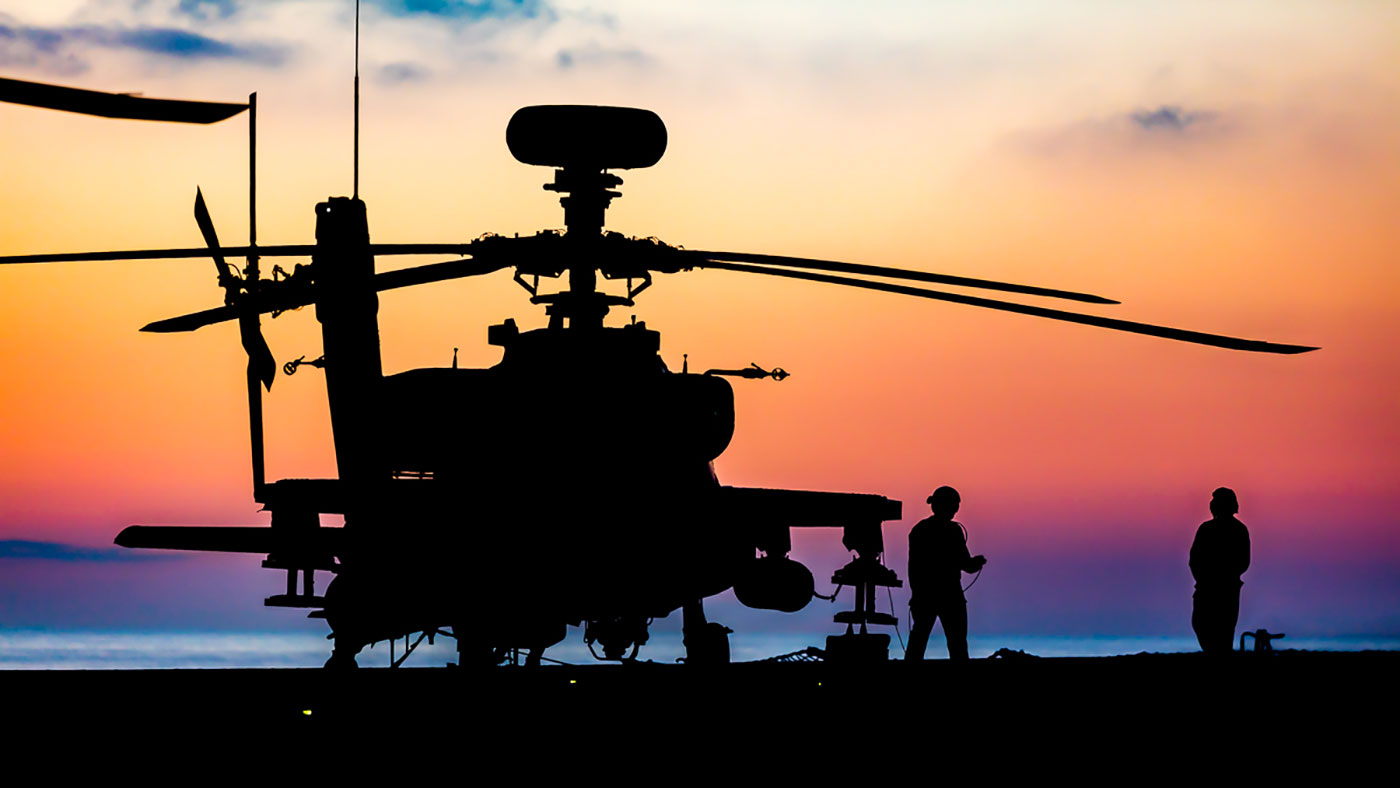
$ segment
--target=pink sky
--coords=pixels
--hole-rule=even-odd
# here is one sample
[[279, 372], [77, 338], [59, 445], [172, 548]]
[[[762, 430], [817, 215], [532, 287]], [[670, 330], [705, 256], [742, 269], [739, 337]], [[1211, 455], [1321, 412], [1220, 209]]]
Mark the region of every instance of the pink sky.
[[[791, 380], [737, 382], [738, 434], [715, 467], [726, 484], [876, 492], [905, 501], [905, 520], [885, 527], [892, 563], [903, 571], [903, 540], [933, 486], [958, 486], [977, 550], [993, 558], [980, 590], [987, 619], [1013, 622], [1036, 599], [1059, 599], [1062, 620], [1082, 622], [1090, 600], [1123, 593], [1115, 566], [1185, 589], [1143, 591], [1140, 607], [1190, 597], [1184, 554], [1214, 486], [1236, 487], [1257, 548], [1245, 602], [1270, 621], [1348, 622], [1346, 631], [1395, 631], [1400, 585], [1400, 417], [1397, 201], [1400, 196], [1400, 27], [1395, 10], [1374, 4], [1084, 6], [1045, 20], [1031, 3], [1008, 15], [934, 4], [826, 5], [798, 18], [774, 4], [748, 4], [742, 21], [720, 4], [679, 11], [632, 3], [594, 4], [611, 22], [559, 2], [552, 20], [507, 10], [484, 19], [391, 16], [370, 5], [365, 42], [364, 193], [375, 241], [454, 241], [561, 225], [557, 202], [539, 188], [549, 173], [511, 161], [502, 132], [515, 107], [539, 102], [612, 103], [653, 108], [670, 128], [669, 153], [655, 169], [628, 173], [608, 227], [695, 248], [805, 255], [1084, 290], [1123, 301], [1087, 312], [1323, 348], [1301, 357], [1262, 357], [891, 296], [714, 271], [661, 277], [635, 311], [661, 333], [669, 366], [784, 366]], [[127, 523], [262, 523], [249, 494], [241, 350], [230, 325], [179, 337], [137, 334], [142, 323], [219, 303], [209, 264], [165, 262], [13, 267], [0, 273], [0, 537], [103, 546]], [[331, 5], [291, 1], [203, 19], [179, 15], [174, 4], [57, 3], [43, 10], [0, 1], [0, 26], [60, 33], [59, 54], [0, 48], [0, 75], [162, 96], [238, 100], [257, 89], [260, 103], [260, 240], [309, 243], [314, 202], [349, 190], [347, 27]], [[243, 118], [205, 129], [122, 123], [0, 105], [0, 146], [10, 163], [0, 193], [0, 254], [201, 243], [188, 211], [198, 183], [227, 243], [247, 232]], [[455, 346], [468, 367], [495, 363], [484, 327], [509, 316], [532, 328], [545, 319], [503, 275], [385, 295], [381, 315], [386, 371], [447, 364]], [[334, 469], [321, 377], [308, 373], [276, 383], [268, 405], [270, 476], [325, 476]], [[193, 31], [245, 55], [184, 58], [76, 35], [75, 29]], [[264, 322], [278, 361], [320, 353], [316, 322], [307, 312]], [[843, 560], [838, 534], [822, 532], [798, 540], [815, 566]]]

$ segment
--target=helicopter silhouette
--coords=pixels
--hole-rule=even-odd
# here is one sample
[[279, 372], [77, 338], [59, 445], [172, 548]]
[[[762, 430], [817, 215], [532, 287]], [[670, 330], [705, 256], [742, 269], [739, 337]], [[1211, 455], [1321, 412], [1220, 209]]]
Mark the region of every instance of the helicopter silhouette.
[[[222, 246], [199, 190], [193, 212], [206, 247], [0, 256], [0, 263], [212, 258], [225, 301], [220, 306], [148, 324], [141, 330], [168, 334], [236, 320], [248, 359], [246, 367], [254, 500], [272, 514], [269, 527], [130, 526], [115, 538], [122, 547], [263, 554], [263, 567], [287, 572], [287, 592], [265, 599], [267, 605], [308, 609], [329, 624], [334, 644], [327, 668], [350, 668], [365, 645], [404, 638], [403, 661], [425, 638], [455, 637], [462, 665], [496, 665], [525, 651], [534, 664], [575, 625], [603, 660], [631, 659], [648, 640], [650, 620], [681, 610], [687, 662], [700, 665], [729, 662], [728, 628], [706, 619], [703, 600], [729, 590], [747, 607], [795, 613], [816, 595], [813, 572], [790, 556], [792, 528], [840, 528], [853, 558], [831, 580], [855, 590], [855, 608], [834, 616], [848, 631], [826, 641], [829, 659], [883, 660], [890, 637], [868, 630], [897, 620], [875, 610], [875, 589], [903, 584], [883, 562], [882, 523], [901, 518], [901, 503], [878, 495], [722, 485], [713, 468], [735, 433], [734, 378], [783, 380], [782, 369], [670, 370], [659, 355], [660, 335], [641, 322], [605, 325], [614, 307], [632, 307], [657, 276], [709, 268], [864, 288], [1241, 351], [1292, 354], [1316, 348], [1216, 335], [914, 286], [928, 283], [1095, 304], [1119, 303], [1086, 293], [855, 263], [758, 254], [694, 250], [605, 230], [605, 214], [623, 180], [615, 172], [653, 166], [667, 150], [667, 131], [658, 115], [643, 109], [579, 105], [525, 106], [509, 120], [505, 141], [517, 161], [554, 170], [546, 189], [560, 194], [565, 229], [520, 237], [485, 235], [467, 243], [371, 243], [366, 204], [355, 194], [318, 203], [314, 245], [258, 245], [256, 237], [256, 93], [245, 104], [169, 101], [0, 79], [0, 101], [120, 118], [207, 123], [250, 111], [250, 239], [245, 246]], [[488, 342], [503, 349], [501, 362], [488, 368], [423, 368], [385, 375], [379, 354], [378, 292], [507, 271], [549, 319], [545, 328], [521, 332], [512, 318], [489, 328]], [[260, 318], [309, 306], [322, 328], [323, 356], [286, 362], [284, 375], [308, 364], [323, 370], [338, 472], [334, 479], [265, 479], [261, 398], [276, 378], [277, 363], [261, 332]], [[380, 273], [374, 259], [391, 255], [451, 255], [455, 259]], [[310, 258], [308, 262], [262, 275], [263, 258]], [[626, 283], [624, 296], [602, 291], [598, 278]], [[321, 514], [344, 515], [344, 527], [322, 527]], [[323, 594], [317, 594], [316, 572], [333, 574]], [[562, 280], [562, 290], [545, 292], [548, 280]]]

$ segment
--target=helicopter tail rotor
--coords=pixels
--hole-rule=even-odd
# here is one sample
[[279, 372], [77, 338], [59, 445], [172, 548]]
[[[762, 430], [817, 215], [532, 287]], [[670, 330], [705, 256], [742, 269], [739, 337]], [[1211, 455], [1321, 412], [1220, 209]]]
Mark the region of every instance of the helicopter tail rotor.
[[250, 264], [247, 277], [240, 277], [235, 267], [225, 259], [201, 192], [197, 187], [194, 216], [218, 271], [218, 282], [225, 292], [225, 306], [238, 318], [242, 345], [248, 356], [248, 373], [270, 391], [276, 371], [276, 362], [261, 331], [257, 298], [258, 279], [254, 268]]
[[[376, 292], [441, 281], [485, 275], [511, 266], [511, 262], [504, 260], [479, 260], [467, 258], [378, 273], [373, 281]], [[293, 278], [279, 281], [263, 280], [257, 306], [259, 313], [278, 313], [301, 308], [315, 303], [315, 292], [308, 279]], [[193, 331], [202, 327], [240, 318], [239, 309], [226, 305], [148, 323], [140, 331], [156, 333], [175, 333]], [[371, 245], [372, 252], [377, 245]]]

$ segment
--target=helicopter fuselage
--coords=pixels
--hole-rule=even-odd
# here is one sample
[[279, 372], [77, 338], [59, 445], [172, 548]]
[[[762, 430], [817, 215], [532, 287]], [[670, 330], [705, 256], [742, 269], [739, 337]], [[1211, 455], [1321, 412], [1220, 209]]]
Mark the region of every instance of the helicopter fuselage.
[[480, 647], [547, 646], [562, 638], [566, 623], [646, 621], [741, 584], [755, 606], [796, 611], [812, 597], [811, 573], [788, 558], [791, 524], [874, 526], [899, 516], [898, 503], [879, 497], [721, 487], [712, 465], [734, 436], [734, 393], [729, 381], [715, 375], [670, 372], [659, 355], [660, 334], [639, 323], [609, 328], [587, 320], [551, 320], [549, 327], [520, 333], [512, 320], [490, 328], [488, 341], [503, 348], [502, 361], [487, 369], [428, 368], [383, 376], [379, 359], [377, 308], [363, 203], [341, 198], [318, 205], [317, 315], [322, 325], [328, 392], [340, 477], [330, 485], [291, 479], [267, 485], [260, 497], [280, 520], [307, 521], [308, 514], [339, 510], [346, 518], [335, 551], [337, 577], [320, 601], [341, 649], [405, 633], [450, 627], [461, 640], [473, 635]]

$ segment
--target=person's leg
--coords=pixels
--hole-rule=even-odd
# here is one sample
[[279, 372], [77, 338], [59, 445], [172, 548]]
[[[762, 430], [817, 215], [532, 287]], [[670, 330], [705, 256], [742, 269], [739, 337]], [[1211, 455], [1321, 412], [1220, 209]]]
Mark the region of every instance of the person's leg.
[[1210, 631], [1207, 612], [1208, 607], [1200, 597], [1199, 591], [1193, 597], [1191, 624], [1197, 638], [1202, 653], [1211, 653], [1213, 646]]
[[920, 605], [916, 605], [912, 600], [910, 606], [912, 621], [909, 641], [905, 654], [905, 659], [909, 661], [920, 661], [924, 658], [927, 642], [933, 627], [934, 617]]
[[1234, 646], [1233, 641], [1235, 625], [1238, 615], [1238, 595], [1224, 594], [1213, 592], [1204, 595], [1198, 591], [1194, 598], [1192, 624], [1202, 651], [1208, 654], [1227, 654], [1233, 651]]
[[950, 660], [967, 660], [969, 656], [967, 640], [967, 632], [968, 626], [966, 600], [955, 599], [949, 601], [941, 606], [940, 611], [948, 647], [949, 656]]
[[1240, 594], [1237, 589], [1234, 593], [1226, 595], [1220, 602], [1220, 617], [1219, 624], [1222, 650], [1226, 653], [1232, 652], [1235, 645], [1235, 632], [1238, 620], [1240, 599]]

